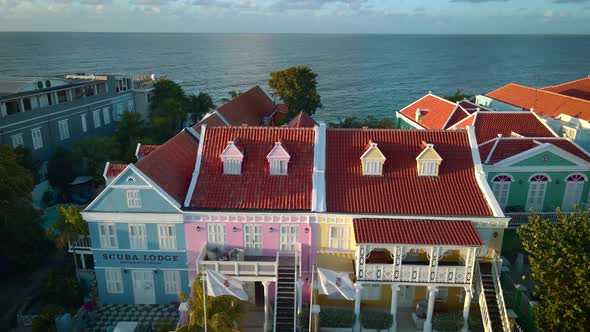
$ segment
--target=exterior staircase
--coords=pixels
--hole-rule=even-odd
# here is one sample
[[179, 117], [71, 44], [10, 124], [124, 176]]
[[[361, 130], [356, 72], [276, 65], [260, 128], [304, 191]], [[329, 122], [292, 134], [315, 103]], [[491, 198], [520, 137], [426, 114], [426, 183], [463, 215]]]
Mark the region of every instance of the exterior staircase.
[[297, 264], [296, 256], [281, 256], [279, 259], [276, 288], [275, 293], [275, 317], [274, 330], [275, 332], [286, 331], [293, 332], [296, 327], [296, 278]]
[[510, 332], [511, 330], [503, 295], [503, 292], [500, 280], [500, 273], [502, 264], [502, 260], [494, 253], [494, 258], [490, 261], [483, 260], [476, 263], [474, 280], [476, 293], [478, 294], [478, 300], [482, 318], [483, 326], [485, 332], [495, 332], [499, 331], [506, 332]]
[[492, 267], [491, 263], [479, 262], [482, 282], [484, 295], [488, 313], [490, 323], [493, 331], [503, 331], [502, 323], [502, 319], [498, 305], [497, 297], [492, 274]]

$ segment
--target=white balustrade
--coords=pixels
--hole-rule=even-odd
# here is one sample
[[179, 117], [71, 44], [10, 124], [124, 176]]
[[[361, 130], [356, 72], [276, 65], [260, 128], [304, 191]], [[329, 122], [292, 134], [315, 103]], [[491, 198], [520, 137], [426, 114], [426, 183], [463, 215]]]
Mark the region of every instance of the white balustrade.
[[362, 274], [357, 280], [370, 281], [388, 281], [417, 282], [428, 283], [428, 282], [456, 284], [468, 284], [471, 282], [466, 280], [467, 267], [463, 266], [439, 266], [431, 272], [436, 274], [434, 280], [429, 279], [431, 271], [429, 265], [411, 265], [407, 264], [401, 266], [401, 272], [398, 280], [395, 279], [394, 267], [393, 264], [365, 264]]

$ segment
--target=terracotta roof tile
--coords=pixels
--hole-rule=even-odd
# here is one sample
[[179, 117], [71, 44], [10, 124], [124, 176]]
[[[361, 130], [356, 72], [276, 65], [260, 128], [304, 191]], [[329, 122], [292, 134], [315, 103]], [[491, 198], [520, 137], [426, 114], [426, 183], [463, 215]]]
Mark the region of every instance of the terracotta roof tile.
[[287, 127], [296, 128], [312, 128], [316, 126], [317, 122], [310, 117], [310, 116], [303, 112], [300, 112], [297, 116], [293, 118], [290, 122], [286, 124]]
[[[436, 215], [493, 215], [483, 193], [477, 183], [467, 133], [463, 131], [386, 130], [327, 129], [326, 176], [327, 210], [331, 212]], [[383, 169], [383, 176], [362, 176], [361, 171], [361, 163], [359, 159], [366, 145], [370, 140], [379, 142], [379, 148], [387, 159]], [[434, 148], [443, 159], [438, 177], [418, 177], [415, 158], [420, 154], [422, 141], [434, 144]]]
[[129, 164], [121, 164], [113, 163], [109, 163], [108, 167], [105, 173], [105, 176], [108, 177], [115, 177], [119, 175], [128, 165]]
[[489, 111], [488, 109], [476, 104], [471, 102], [467, 100], [464, 100], [458, 103], [466, 111], [471, 114], [475, 112], [479, 109], [481, 111]]
[[457, 123], [469, 116], [469, 113], [460, 107], [458, 107], [452, 114], [445, 126], [441, 129], [447, 129]]
[[542, 88], [544, 90], [553, 92], [568, 96], [586, 100], [590, 101], [590, 77], [587, 77], [580, 79], [556, 85]]
[[187, 192], [194, 168], [198, 146], [198, 140], [185, 130], [184, 130], [163, 144], [157, 149], [144, 158], [137, 162], [136, 166], [145, 174], [179, 203], [182, 205]]
[[194, 128], [196, 132], [200, 134], [201, 126], [203, 125], [207, 125], [207, 127], [212, 127], [227, 126], [227, 124], [218, 116], [216, 112], [213, 112], [205, 118], [201, 120], [196, 124], [192, 127]]
[[137, 152], [137, 158], [140, 159], [144, 158], [145, 157], [154, 151], [160, 146], [158, 145], [152, 145], [144, 144], [140, 144], [140, 145]]
[[[305, 128], [298, 129], [283, 127], [219, 127], [207, 129], [205, 133], [201, 168], [190, 206], [191, 208], [208, 209], [231, 209], [268, 210], [311, 210], [313, 159], [314, 130]], [[239, 139], [239, 143], [244, 155], [241, 175], [223, 175], [223, 166], [220, 155], [227, 145], [228, 141]], [[266, 157], [277, 141], [281, 141], [291, 156], [288, 166], [288, 176], [270, 176], [268, 161]]]
[[505, 103], [528, 110], [533, 108], [537, 114], [554, 118], [558, 117], [561, 114], [566, 114], [570, 116], [588, 121], [590, 121], [590, 101], [576, 98], [545, 90], [532, 88], [512, 83], [502, 87], [487, 94], [487, 96]]
[[500, 138], [497, 144], [495, 144], [497, 140], [491, 141], [479, 147], [482, 161], [487, 164], [494, 164], [503, 160], [539, 146], [540, 144], [547, 143], [551, 144], [584, 160], [590, 161], [590, 156], [587, 154], [566, 138]]
[[443, 129], [449, 118], [457, 106], [456, 103], [451, 102], [432, 94], [428, 94], [402, 109], [400, 113], [416, 123], [416, 110], [419, 109], [427, 112], [417, 123], [427, 129]]
[[232, 125], [237, 126], [245, 124], [252, 126], [261, 126], [265, 117], [270, 117], [274, 111], [276, 107], [274, 103], [259, 86], [255, 86], [229, 102], [218, 108], [217, 111]]
[[480, 246], [484, 244], [479, 235], [476, 229], [471, 222], [467, 221], [433, 220], [407, 220], [385, 219], [354, 219], [353, 224], [356, 243], [379, 243], [402, 244], [439, 245]]
[[512, 132], [517, 133], [526, 137], [555, 137], [554, 133], [531, 112], [524, 111], [522, 112], [503, 112], [481, 111], [473, 114], [468, 118], [456, 124], [453, 129], [463, 129], [470, 125], [475, 127], [475, 132], [478, 145], [495, 138], [500, 134], [504, 137], [510, 137]]

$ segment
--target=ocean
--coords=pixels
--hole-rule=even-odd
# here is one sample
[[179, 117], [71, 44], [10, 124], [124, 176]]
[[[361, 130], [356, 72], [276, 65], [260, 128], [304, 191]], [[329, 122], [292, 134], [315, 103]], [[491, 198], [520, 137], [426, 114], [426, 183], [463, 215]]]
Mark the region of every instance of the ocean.
[[531, 86], [543, 86], [584, 77], [590, 73], [590, 36], [558, 35], [375, 35], [301, 34], [189, 34], [127, 33], [26, 33], [2, 32], [0, 36], [0, 76], [34, 76], [57, 75], [76, 72], [99, 73], [154, 73], [167, 76], [181, 84], [187, 92], [208, 92], [217, 102], [231, 90], [245, 90], [257, 84], [269, 92], [267, 84], [269, 73], [296, 64], [308, 64], [318, 75], [318, 88], [324, 108], [316, 113], [315, 118], [324, 121], [336, 121], [347, 116], [363, 116], [393, 117], [395, 112], [429, 91], [439, 95], [452, 94], [457, 88], [469, 94], [485, 93], [512, 81]]

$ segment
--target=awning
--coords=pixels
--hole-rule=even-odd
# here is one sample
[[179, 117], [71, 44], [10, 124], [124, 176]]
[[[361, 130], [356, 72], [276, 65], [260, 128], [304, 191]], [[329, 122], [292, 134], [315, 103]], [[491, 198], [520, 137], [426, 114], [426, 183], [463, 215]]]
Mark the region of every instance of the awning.
[[356, 243], [402, 244], [423, 245], [445, 245], [468, 246], [480, 246], [484, 244], [480, 237], [478, 232], [472, 223], [468, 221], [436, 220], [381, 219], [354, 219], [353, 221]]

